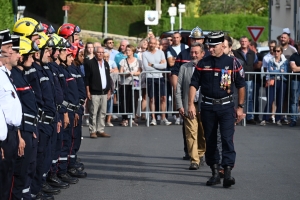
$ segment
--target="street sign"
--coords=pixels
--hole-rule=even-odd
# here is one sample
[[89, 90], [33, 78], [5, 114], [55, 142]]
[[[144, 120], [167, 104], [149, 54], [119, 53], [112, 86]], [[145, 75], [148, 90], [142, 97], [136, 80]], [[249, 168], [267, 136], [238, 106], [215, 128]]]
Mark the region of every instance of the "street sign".
[[253, 41], [257, 42], [259, 38], [264, 30], [264, 27], [262, 26], [248, 26], [247, 29], [249, 32], [253, 40]]
[[62, 6], [62, 10], [66, 11], [64, 10], [70, 10], [70, 6], [64, 5], [66, 6]]
[[148, 10], [149, 11], [145, 11], [145, 19], [144, 21], [145, 25], [158, 25], [158, 17], [159, 19], [158, 11], [154, 11]]

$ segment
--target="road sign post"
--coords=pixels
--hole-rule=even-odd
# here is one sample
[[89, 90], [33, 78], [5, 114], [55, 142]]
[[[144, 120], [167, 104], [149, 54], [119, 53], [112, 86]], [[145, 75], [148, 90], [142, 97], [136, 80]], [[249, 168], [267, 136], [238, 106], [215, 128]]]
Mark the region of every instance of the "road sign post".
[[68, 23], [68, 10], [70, 10], [70, 7], [67, 5], [63, 6], [62, 5], [62, 10], [66, 11], [65, 12], [64, 21], [64, 23]]
[[248, 26], [247, 29], [251, 36], [253, 40], [253, 41], [257, 42], [263, 31], [264, 31], [264, 27], [262, 26]]

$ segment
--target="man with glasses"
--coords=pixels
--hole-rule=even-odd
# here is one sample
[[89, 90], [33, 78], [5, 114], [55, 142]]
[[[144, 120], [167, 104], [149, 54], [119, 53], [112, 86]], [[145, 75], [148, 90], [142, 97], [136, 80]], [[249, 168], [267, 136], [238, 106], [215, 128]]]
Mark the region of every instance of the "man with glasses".
[[[188, 102], [188, 114], [191, 119], [195, 118], [197, 114], [195, 109], [194, 100], [197, 90], [201, 87], [202, 100], [201, 107], [201, 116], [206, 142], [206, 152], [205, 154], [206, 162], [210, 167], [212, 171], [212, 176], [205, 184], [209, 186], [221, 183], [219, 173], [219, 165], [220, 155], [217, 146], [217, 134], [218, 126], [219, 124], [222, 143], [222, 166], [224, 169], [224, 176], [223, 187], [227, 188], [235, 184], [235, 179], [231, 175], [231, 171], [234, 166], [236, 154], [234, 148], [233, 140], [234, 130], [234, 124], [236, 120], [234, 114], [236, 111], [236, 115], [237, 121], [240, 121], [243, 116], [243, 112], [245, 91], [245, 81], [243, 68], [236, 58], [228, 56], [224, 54], [224, 32], [211, 32], [208, 36], [208, 40], [209, 50], [211, 55], [202, 59], [197, 65], [193, 74], [191, 81]], [[233, 96], [234, 86], [238, 89], [238, 109], [235, 111], [234, 107]]]
[[120, 51], [115, 50], [114, 47], [114, 43], [113, 38], [105, 38], [103, 42], [105, 46], [105, 50], [108, 51], [110, 55], [109, 59], [113, 61], [114, 61], [115, 57], [119, 52]]

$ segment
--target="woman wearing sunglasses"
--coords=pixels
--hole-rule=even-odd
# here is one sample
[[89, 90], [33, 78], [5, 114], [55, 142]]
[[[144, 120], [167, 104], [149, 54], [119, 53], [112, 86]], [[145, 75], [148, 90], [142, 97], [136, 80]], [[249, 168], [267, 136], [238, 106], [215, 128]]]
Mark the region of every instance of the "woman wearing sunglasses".
[[[270, 72], [279, 73], [277, 74], [270, 74], [270, 78], [269, 79], [266, 83], [266, 88], [267, 104], [266, 104], [264, 112], [266, 112], [271, 113], [272, 109], [272, 104], [274, 100], [276, 103], [276, 113], [280, 113], [282, 112], [282, 108], [283, 98], [285, 94], [286, 90], [287, 83], [287, 79], [284, 75], [280, 75], [283, 73], [287, 73], [288, 61], [282, 54], [283, 50], [281, 46], [280, 45], [276, 45], [273, 49], [274, 54], [273, 58], [269, 61], [267, 69], [269, 73]], [[266, 125], [266, 121], [268, 121], [270, 117], [270, 115], [263, 115], [263, 121], [259, 124], [262, 125]], [[281, 116], [277, 114], [275, 117], [275, 120], [278, 126], [282, 125], [280, 120]]]

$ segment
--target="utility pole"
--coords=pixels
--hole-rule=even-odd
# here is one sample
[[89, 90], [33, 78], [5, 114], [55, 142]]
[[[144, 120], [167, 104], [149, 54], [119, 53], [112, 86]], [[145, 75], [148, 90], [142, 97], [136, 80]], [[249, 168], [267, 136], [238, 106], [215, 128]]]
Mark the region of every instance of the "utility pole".
[[156, 11], [158, 11], [158, 16], [160, 20], [161, 17], [161, 0], [156, 0]]

